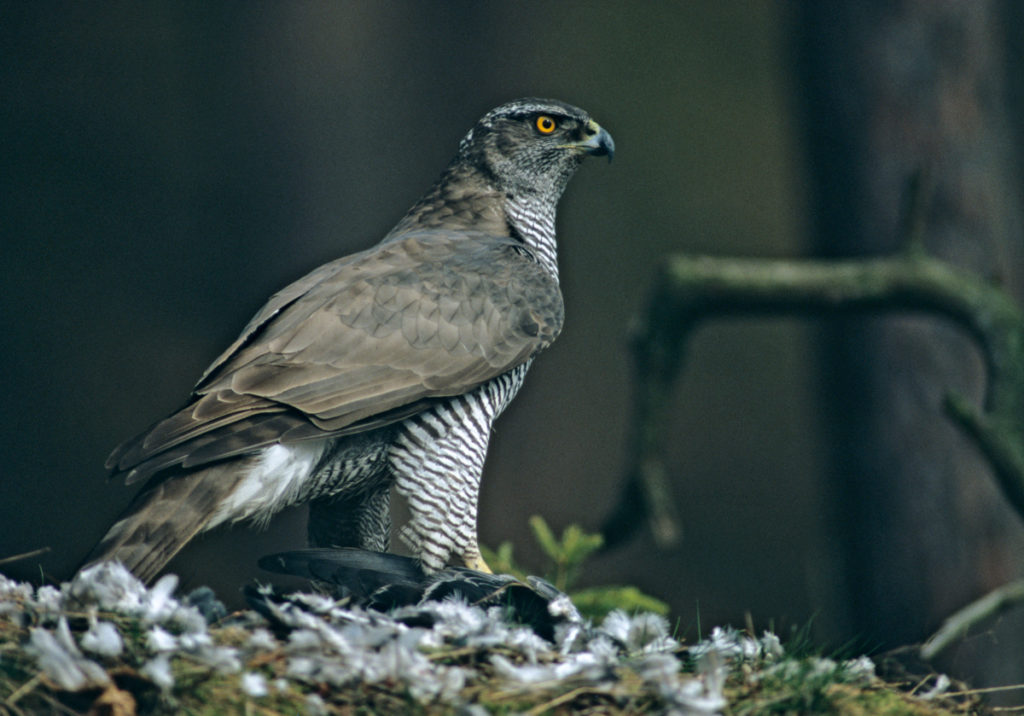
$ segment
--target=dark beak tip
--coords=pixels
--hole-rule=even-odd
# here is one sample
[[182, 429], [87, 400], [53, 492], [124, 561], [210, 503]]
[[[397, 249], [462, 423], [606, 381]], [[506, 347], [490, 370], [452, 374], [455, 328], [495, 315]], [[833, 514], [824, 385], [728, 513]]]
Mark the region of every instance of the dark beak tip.
[[602, 129], [597, 138], [597, 146], [590, 150], [590, 154], [594, 156], [607, 156], [610, 164], [613, 159], [615, 151], [615, 143], [611, 136], [607, 131]]
[[615, 143], [608, 131], [602, 130], [600, 138], [600, 145], [603, 153], [607, 155], [609, 164], [611, 163], [614, 157], [615, 149]]

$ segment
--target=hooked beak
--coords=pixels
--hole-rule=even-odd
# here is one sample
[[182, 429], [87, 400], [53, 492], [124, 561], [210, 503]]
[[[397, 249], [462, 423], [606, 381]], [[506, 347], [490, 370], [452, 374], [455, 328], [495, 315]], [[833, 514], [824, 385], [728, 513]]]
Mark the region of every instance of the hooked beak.
[[614, 142], [610, 134], [597, 123], [590, 119], [584, 131], [587, 138], [580, 142], [572, 145], [588, 154], [595, 156], [608, 156], [609, 162], [613, 159], [615, 148]]

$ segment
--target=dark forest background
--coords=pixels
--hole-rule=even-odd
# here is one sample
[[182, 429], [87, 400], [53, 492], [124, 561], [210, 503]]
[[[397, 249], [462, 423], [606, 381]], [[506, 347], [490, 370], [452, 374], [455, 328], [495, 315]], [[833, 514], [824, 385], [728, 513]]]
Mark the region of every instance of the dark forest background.
[[[51, 553], [3, 567], [19, 579], [65, 578], [129, 500], [132, 490], [105, 480], [102, 463], [112, 446], [179, 406], [200, 374], [272, 292], [323, 262], [375, 243], [434, 180], [476, 118], [497, 104], [525, 95], [559, 98], [587, 109], [616, 138], [616, 162], [585, 164], [560, 205], [559, 232], [567, 330], [533, 368], [524, 391], [498, 424], [485, 475], [480, 518], [482, 542], [512, 541], [525, 565], [540, 564], [526, 521], [537, 512], [557, 529], [574, 522], [596, 531], [619, 497], [631, 387], [626, 337], [660, 259], [670, 252], [775, 257], [858, 255], [892, 250], [898, 244], [898, 200], [912, 171], [926, 164], [938, 179], [929, 248], [960, 265], [1003, 281], [1020, 299], [1022, 278], [1020, 139], [1024, 120], [1024, 11], [1010, 1], [720, 2], [686, 3], [0, 3], [0, 234], [1, 246], [0, 558], [49, 545]], [[831, 323], [790, 320], [711, 322], [697, 334], [675, 400], [669, 466], [684, 539], [667, 549], [646, 534], [594, 560], [585, 581], [631, 583], [669, 602], [684, 634], [725, 622], [786, 629], [811, 622], [818, 639], [869, 649], [923, 640], [951, 610], [1022, 573], [1024, 526], [1006, 509], [983, 464], [946, 423], [939, 406], [945, 389], [981, 395], [978, 353], [964, 337], [920, 319]], [[188, 588], [206, 582], [234, 601], [262, 553], [303, 544], [303, 514], [283, 513], [266, 533], [238, 528], [203, 538], [172, 564]], [[1024, 617], [1013, 612], [985, 626], [943, 664], [982, 683], [1024, 681], [1019, 645]]]

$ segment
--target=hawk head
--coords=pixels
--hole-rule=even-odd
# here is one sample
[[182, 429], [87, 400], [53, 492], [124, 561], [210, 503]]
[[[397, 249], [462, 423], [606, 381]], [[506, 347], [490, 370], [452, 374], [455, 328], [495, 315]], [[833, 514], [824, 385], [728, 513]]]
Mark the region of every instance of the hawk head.
[[487, 112], [461, 141], [456, 161], [476, 168], [485, 174], [489, 183], [509, 195], [540, 193], [558, 198], [585, 155], [607, 155], [610, 161], [614, 153], [614, 144], [611, 135], [579, 108], [556, 100], [525, 98], [508, 103]]

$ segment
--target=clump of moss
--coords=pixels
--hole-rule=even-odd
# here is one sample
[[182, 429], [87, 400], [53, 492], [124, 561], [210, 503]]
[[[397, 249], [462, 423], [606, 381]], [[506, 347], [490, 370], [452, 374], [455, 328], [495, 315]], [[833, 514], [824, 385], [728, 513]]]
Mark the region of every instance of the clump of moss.
[[[249, 610], [226, 615], [199, 608], [210, 601], [175, 597], [176, 578], [169, 574], [148, 589], [119, 565], [102, 565], [64, 585], [35, 587], [0, 577], [0, 715], [103, 714], [113, 716], [180, 714], [310, 714], [441, 713], [622, 714], [674, 712], [699, 715], [832, 714], [840, 716], [943, 716], [981, 712], [977, 700], [933, 689], [929, 699], [916, 698], [905, 685], [882, 682], [869, 659], [835, 660], [818, 656], [805, 644], [787, 650], [776, 637], [716, 627], [707, 639], [685, 646], [672, 635], [661, 604], [629, 587], [601, 587], [572, 592], [583, 563], [600, 545], [600, 538], [570, 526], [558, 538], [539, 517], [530, 524], [550, 563], [547, 578], [583, 605], [593, 596], [591, 613], [608, 613], [593, 621], [576, 619], [555, 630], [554, 643], [505, 618], [500, 607], [484, 608], [458, 601], [432, 602], [387, 614], [363, 611], [321, 595], [311, 595], [297, 611], [273, 626]], [[488, 556], [496, 570], [519, 573], [507, 544]]]

